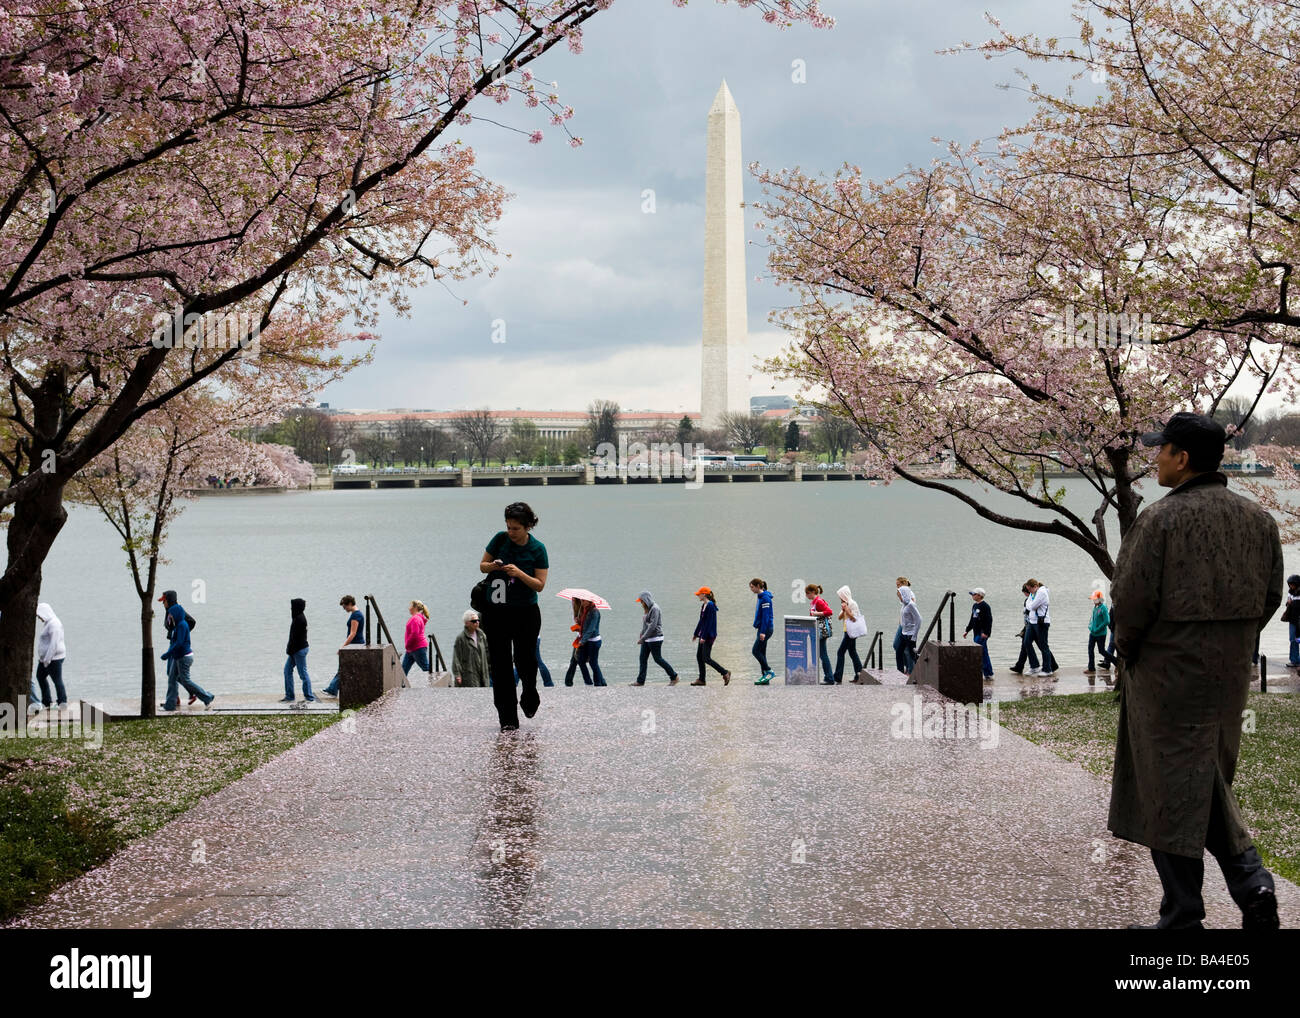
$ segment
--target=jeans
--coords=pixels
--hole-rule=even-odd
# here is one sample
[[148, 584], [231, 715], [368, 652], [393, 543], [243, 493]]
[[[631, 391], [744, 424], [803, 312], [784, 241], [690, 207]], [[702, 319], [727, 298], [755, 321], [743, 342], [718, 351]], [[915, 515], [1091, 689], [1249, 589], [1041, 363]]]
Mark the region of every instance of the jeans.
[[756, 638], [752, 648], [751, 652], [758, 662], [763, 673], [765, 674], [771, 670], [766, 657], [767, 647], [772, 635], [770, 634], [759, 634]]
[[542, 660], [540, 654], [540, 636], [536, 642], [535, 651], [535, 655], [538, 669], [545, 687], [553, 687], [554, 683], [551, 674], [549, 670]]
[[404, 655], [402, 661], [402, 667], [404, 674], [409, 674], [410, 667], [414, 664], [418, 664], [422, 671], [431, 671], [428, 654], [428, 646], [424, 647], [417, 648], [413, 651], [407, 651]]
[[652, 654], [655, 661], [666, 673], [670, 679], [675, 677], [676, 673], [670, 664], [666, 662], [662, 655], [662, 641], [647, 641], [640, 644], [639, 667], [638, 675], [636, 680], [638, 684], [643, 684], [646, 680], [648, 661]]
[[994, 673], [987, 645], [988, 641], [988, 636], [980, 633], [973, 633], [973, 641], [982, 648], [982, 660], [983, 674], [985, 678], [991, 678]]
[[59, 706], [66, 705], [67, 697], [62, 678], [62, 669], [65, 659], [58, 659], [46, 664], [39, 664], [36, 673], [36, 680], [40, 686], [42, 704], [47, 708], [51, 706], [51, 697], [47, 678], [53, 680]]
[[1038, 669], [1040, 664], [1039, 660], [1034, 648], [1034, 643], [1036, 639], [1036, 624], [1027, 622], [1024, 628], [1024, 633], [1021, 639], [1021, 646], [1019, 656], [1013, 668], [1014, 671], [1022, 671], [1027, 659], [1031, 669]]
[[1300, 665], [1300, 627], [1294, 622], [1288, 623], [1289, 633], [1289, 663]]
[[[607, 686], [598, 664], [598, 658], [601, 642], [582, 643], [578, 649], [577, 662], [587, 683], [596, 686]], [[588, 679], [588, 665], [590, 665], [592, 678]]]
[[1088, 671], [1095, 671], [1095, 652], [1099, 652], [1102, 656], [1103, 666], [1109, 668], [1115, 663], [1105, 648], [1106, 640], [1106, 632], [1099, 634], [1090, 633], [1088, 649]]
[[1055, 672], [1058, 668], [1057, 663], [1048, 646], [1048, 632], [1051, 624], [1040, 620], [1035, 626], [1035, 641], [1041, 653], [1042, 661], [1042, 668], [1045, 673]]
[[[518, 726], [518, 705], [536, 705], [540, 703], [536, 688], [537, 672], [536, 649], [538, 645], [541, 621], [539, 606], [535, 604], [490, 604], [482, 616], [482, 629], [487, 635], [494, 701], [500, 724]], [[517, 695], [513, 678], [517, 668], [523, 690]]]
[[909, 636], [905, 636], [900, 625], [897, 629], [893, 644], [896, 654], [896, 669], [904, 674], [910, 675], [914, 667], [916, 660], [915, 634]]
[[[578, 649], [574, 648], [567, 668], [564, 681], [566, 686], [572, 686], [575, 673], [577, 672], [579, 665]], [[585, 684], [591, 685], [591, 680], [589, 674], [585, 668], [582, 671]]]
[[164, 705], [165, 710], [176, 710], [179, 704], [178, 683], [190, 694], [199, 698], [207, 705], [214, 697], [190, 679], [190, 673], [193, 657], [191, 655], [168, 660], [167, 665], [168, 682]]
[[[549, 670], [540, 657], [540, 638], [536, 642], [535, 652], [538, 670], [542, 680], [543, 686], [551, 688], [554, 684], [551, 674]], [[516, 685], [520, 683], [520, 679], [517, 667], [514, 671]]]
[[285, 699], [294, 700], [294, 692], [293, 673], [295, 666], [302, 680], [303, 698], [308, 701], [314, 700], [306, 665], [306, 659], [309, 648], [305, 647], [300, 650], [287, 656], [284, 668]]
[[698, 642], [696, 654], [700, 682], [704, 682], [706, 665], [714, 668], [720, 674], [726, 674], [727, 670], [711, 658], [711, 650], [715, 639], [705, 639], [701, 638]]
[[856, 637], [851, 637], [845, 632], [838, 648], [834, 678], [835, 683], [842, 683], [842, 677], [846, 653], [851, 659], [854, 667], [854, 679], [862, 669], [862, 665], [856, 649]]
[[834, 679], [828, 651], [828, 638], [819, 632], [818, 638], [820, 658], [824, 674], [824, 683], [833, 684]]

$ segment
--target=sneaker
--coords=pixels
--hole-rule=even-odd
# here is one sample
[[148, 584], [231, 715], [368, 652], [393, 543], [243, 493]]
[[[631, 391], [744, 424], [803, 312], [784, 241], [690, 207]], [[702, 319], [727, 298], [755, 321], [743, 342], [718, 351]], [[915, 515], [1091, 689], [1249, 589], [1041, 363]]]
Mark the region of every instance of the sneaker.
[[317, 698], [312, 696], [308, 696], [303, 698], [305, 702], [318, 702]]
[[764, 673], [759, 680], [756, 680], [754, 684], [759, 685], [770, 685], [771, 677], [769, 673]]
[[1026, 673], [1030, 676], [1034, 676], [1036, 677], [1045, 674], [1037, 668], [1032, 668]]
[[294, 702], [294, 698], [290, 697], [286, 697], [277, 702], [286, 703], [290, 703]]
[[820, 684], [829, 685], [835, 685], [834, 680], [822, 680]]
[[768, 669], [764, 674], [769, 681], [775, 678], [775, 674], [773, 670]]
[[215, 699], [215, 693], [209, 697], [204, 706], [204, 710], [210, 710]]
[[167, 707], [165, 703], [159, 705], [160, 709], [168, 713], [174, 713], [178, 711], [179, 707]]

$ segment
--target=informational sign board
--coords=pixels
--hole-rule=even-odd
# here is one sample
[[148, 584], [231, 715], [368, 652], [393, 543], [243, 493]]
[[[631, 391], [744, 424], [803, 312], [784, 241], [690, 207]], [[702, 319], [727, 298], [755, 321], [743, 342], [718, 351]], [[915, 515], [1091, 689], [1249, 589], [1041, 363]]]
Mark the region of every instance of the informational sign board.
[[817, 619], [811, 616], [784, 616], [785, 674], [785, 684], [817, 684], [819, 680], [819, 665]]

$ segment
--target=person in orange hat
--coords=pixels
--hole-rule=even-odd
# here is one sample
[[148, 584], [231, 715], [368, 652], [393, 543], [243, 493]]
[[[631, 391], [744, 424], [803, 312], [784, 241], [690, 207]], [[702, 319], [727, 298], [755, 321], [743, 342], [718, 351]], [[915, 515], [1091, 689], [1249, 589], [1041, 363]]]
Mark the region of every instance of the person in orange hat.
[[713, 593], [709, 587], [701, 587], [695, 592], [702, 604], [699, 620], [695, 628], [692, 639], [698, 642], [696, 658], [700, 677], [691, 686], [706, 686], [705, 675], [706, 664], [711, 666], [721, 674], [725, 685], [729, 684], [731, 673], [711, 658], [711, 650], [717, 636], [717, 604]]

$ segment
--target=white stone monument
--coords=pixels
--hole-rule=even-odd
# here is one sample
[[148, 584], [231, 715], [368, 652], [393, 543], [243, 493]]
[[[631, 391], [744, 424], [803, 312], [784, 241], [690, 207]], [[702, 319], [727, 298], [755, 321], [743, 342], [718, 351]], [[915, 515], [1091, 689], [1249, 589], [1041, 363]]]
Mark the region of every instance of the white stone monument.
[[746, 242], [744, 234], [743, 185], [739, 112], [724, 79], [709, 112], [707, 126], [704, 299], [703, 304], [701, 417], [704, 428], [719, 427], [723, 412], [750, 413], [750, 397], [746, 299]]

